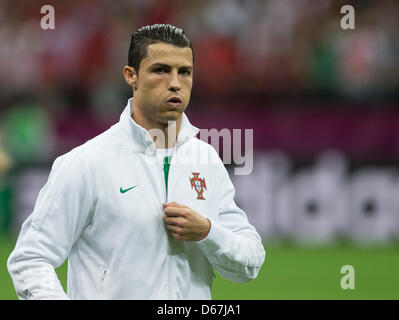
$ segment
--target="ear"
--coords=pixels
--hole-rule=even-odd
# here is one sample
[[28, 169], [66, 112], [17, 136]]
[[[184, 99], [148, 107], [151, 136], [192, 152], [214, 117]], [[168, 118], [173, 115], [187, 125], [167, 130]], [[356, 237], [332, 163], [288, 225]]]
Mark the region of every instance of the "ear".
[[129, 85], [135, 90], [137, 89], [137, 75], [136, 70], [132, 67], [128, 66], [124, 66], [123, 71], [123, 73], [126, 83]]

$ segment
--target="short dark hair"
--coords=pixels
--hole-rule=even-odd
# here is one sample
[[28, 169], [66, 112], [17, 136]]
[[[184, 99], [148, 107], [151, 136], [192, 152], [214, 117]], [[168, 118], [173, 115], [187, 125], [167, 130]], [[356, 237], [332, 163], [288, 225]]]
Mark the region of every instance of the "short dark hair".
[[161, 43], [165, 43], [182, 48], [187, 47], [191, 48], [193, 56], [193, 63], [194, 61], [194, 52], [190, 41], [182, 29], [169, 24], [155, 24], [153, 25], [143, 26], [134, 33], [131, 37], [131, 41], [128, 56], [128, 65], [134, 68], [138, 74], [141, 61], [147, 56], [147, 49], [150, 44]]

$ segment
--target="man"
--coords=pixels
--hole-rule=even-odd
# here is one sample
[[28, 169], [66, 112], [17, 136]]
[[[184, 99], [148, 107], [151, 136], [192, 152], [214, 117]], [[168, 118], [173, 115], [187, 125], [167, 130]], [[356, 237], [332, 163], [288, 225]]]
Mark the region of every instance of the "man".
[[[18, 296], [25, 299], [210, 299], [214, 268], [224, 277], [233, 281], [245, 282], [256, 277], [266, 255], [259, 236], [254, 227], [249, 224], [245, 213], [234, 204], [234, 188], [220, 158], [212, 147], [196, 138], [198, 129], [191, 125], [184, 112], [189, 102], [193, 77], [193, 53], [192, 46], [182, 30], [170, 25], [154, 25], [140, 28], [132, 37], [129, 53], [129, 65], [123, 68], [125, 80], [133, 88], [133, 95], [122, 114], [119, 122], [100, 135], [55, 160], [47, 183], [40, 192], [32, 214], [23, 225], [15, 248], [8, 260], [8, 269], [12, 277]], [[68, 257], [68, 296], [63, 290], [54, 271]]]

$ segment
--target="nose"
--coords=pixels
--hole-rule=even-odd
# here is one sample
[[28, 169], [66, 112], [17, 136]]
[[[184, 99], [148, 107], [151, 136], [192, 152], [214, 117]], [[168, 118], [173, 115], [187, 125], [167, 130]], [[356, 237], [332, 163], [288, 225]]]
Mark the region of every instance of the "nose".
[[175, 92], [180, 90], [181, 89], [181, 85], [179, 81], [178, 74], [176, 71], [171, 73], [171, 80], [170, 80], [168, 89], [171, 91]]

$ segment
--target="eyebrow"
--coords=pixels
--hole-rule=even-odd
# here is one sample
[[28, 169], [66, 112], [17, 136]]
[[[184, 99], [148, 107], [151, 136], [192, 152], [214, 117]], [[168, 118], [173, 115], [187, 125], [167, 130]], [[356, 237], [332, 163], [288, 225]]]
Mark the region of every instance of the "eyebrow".
[[[171, 66], [166, 64], [160, 63], [155, 63], [151, 65], [150, 66], [149, 68], [157, 67], [170, 68], [171, 68]], [[194, 67], [190, 65], [188, 66], [182, 66], [178, 68], [180, 69], [185, 69], [192, 70], [193, 68]]]

